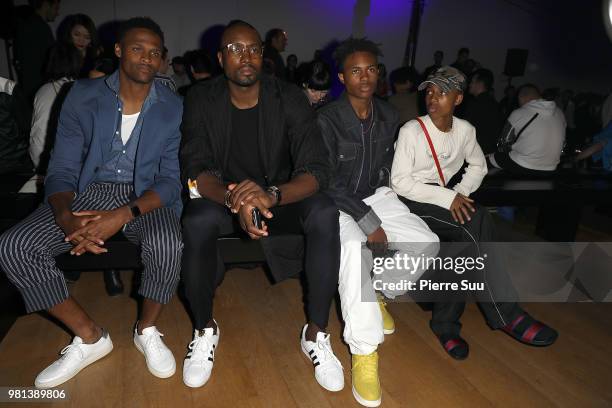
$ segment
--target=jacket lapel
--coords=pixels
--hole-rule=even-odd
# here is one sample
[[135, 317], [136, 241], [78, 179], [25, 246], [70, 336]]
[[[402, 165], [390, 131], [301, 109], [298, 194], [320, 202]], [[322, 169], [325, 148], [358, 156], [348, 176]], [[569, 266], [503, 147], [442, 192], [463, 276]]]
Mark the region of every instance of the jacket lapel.
[[[96, 139], [101, 141], [100, 148], [104, 149], [110, 145], [115, 132], [115, 126], [117, 122], [118, 110], [116, 97], [112, 93], [111, 91], [105, 88], [101, 92], [100, 98], [98, 98], [98, 104], [97, 108], [96, 123], [94, 123], [94, 134]], [[102, 150], [100, 152], [102, 155]]]

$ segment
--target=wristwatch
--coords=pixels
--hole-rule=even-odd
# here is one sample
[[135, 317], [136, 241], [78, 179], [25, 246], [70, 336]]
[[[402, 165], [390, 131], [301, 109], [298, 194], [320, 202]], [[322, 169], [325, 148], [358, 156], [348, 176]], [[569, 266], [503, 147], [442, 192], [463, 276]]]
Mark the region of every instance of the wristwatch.
[[269, 186], [266, 191], [271, 194], [275, 196], [276, 201], [275, 205], [280, 205], [281, 199], [282, 198], [281, 191], [277, 186]]
[[130, 202], [128, 205], [129, 208], [134, 219], [140, 216], [141, 214], [141, 212], [139, 208], [135, 202]]
[[231, 209], [232, 208], [232, 204], [230, 200], [231, 195], [231, 191], [230, 190], [226, 190], [224, 200], [224, 204], [227, 208]]

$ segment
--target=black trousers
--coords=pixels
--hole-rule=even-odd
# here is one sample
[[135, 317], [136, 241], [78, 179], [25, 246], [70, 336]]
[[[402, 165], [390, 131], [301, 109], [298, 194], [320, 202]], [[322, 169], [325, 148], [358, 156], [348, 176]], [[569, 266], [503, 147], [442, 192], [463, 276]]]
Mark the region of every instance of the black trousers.
[[[272, 208], [273, 218], [266, 221], [270, 236], [285, 234], [305, 234], [305, 268], [307, 291], [306, 299], [308, 319], [324, 329], [327, 325], [331, 303], [337, 289], [340, 258], [339, 219], [339, 212], [331, 199], [322, 193], [318, 193], [299, 202], [278, 207]], [[184, 210], [182, 218], [184, 246], [182, 262], [182, 277], [197, 329], [204, 328], [213, 316], [213, 302], [215, 290], [226, 272], [217, 247], [217, 237], [228, 234], [240, 228], [234, 221], [234, 217], [227, 208], [212, 201], [202, 198], [189, 201]]]
[[[468, 242], [474, 244], [467, 247], [468, 254], [446, 253], [440, 252], [439, 257], [468, 256], [476, 257], [482, 254], [487, 253], [486, 271], [482, 272], [493, 278], [487, 280], [487, 291], [475, 293], [475, 297], [490, 327], [496, 329], [511, 323], [522, 311], [517, 302], [497, 302], [497, 298], [507, 299], [512, 298], [515, 291], [507, 273], [502, 255], [499, 251], [499, 245], [490, 244], [494, 239], [494, 223], [486, 208], [476, 205], [476, 212], [471, 215], [471, 220], [462, 225], [454, 221], [450, 211], [435, 205], [411, 201], [402, 197], [401, 199], [413, 213], [421, 217], [433, 232], [438, 235], [441, 242]], [[459, 335], [461, 328], [460, 318], [465, 308], [465, 302], [435, 302], [433, 309], [430, 327], [436, 335], [448, 334]], [[452, 247], [445, 250], [452, 251]]]
[[509, 156], [509, 152], [495, 152], [494, 155], [494, 159], [498, 166], [495, 166], [488, 158], [487, 163], [488, 167], [491, 168], [499, 167], [506, 171], [519, 176], [546, 177], [554, 175], [556, 171], [537, 170], [526, 168], [522, 166], [517, 163]]

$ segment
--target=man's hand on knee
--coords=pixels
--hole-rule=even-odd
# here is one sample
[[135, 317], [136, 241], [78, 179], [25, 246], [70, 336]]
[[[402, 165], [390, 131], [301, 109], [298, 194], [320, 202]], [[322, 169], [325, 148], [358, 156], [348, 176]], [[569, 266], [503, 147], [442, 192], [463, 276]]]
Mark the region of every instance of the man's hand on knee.
[[470, 213], [475, 213], [476, 211], [474, 207], [474, 200], [471, 199], [461, 194], [457, 193], [449, 209], [455, 222], [463, 224], [467, 221], [470, 221], [471, 219]]
[[388, 246], [388, 239], [386, 233], [382, 227], [379, 228], [367, 236], [367, 241], [366, 245], [372, 252], [374, 257], [383, 256], [387, 252]]

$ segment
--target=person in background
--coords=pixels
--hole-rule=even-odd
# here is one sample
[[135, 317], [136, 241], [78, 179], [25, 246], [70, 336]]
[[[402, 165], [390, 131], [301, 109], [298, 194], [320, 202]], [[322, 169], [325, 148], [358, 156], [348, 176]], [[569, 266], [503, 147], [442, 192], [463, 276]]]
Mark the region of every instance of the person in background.
[[[37, 193], [42, 190], [42, 185], [47, 168], [50, 150], [53, 145], [59, 117], [59, 111], [70, 87], [63, 89], [65, 85], [77, 79], [82, 67], [82, 54], [70, 44], [58, 43], [50, 49], [45, 75], [48, 82], [41, 87], [35, 95], [30, 136], [29, 155], [34, 167], [35, 174], [20, 189], [19, 193]], [[52, 110], [54, 114], [52, 119]]]
[[97, 58], [98, 46], [98, 40], [97, 31], [95, 25], [90, 17], [84, 14], [74, 14], [68, 16], [62, 20], [57, 29], [57, 41], [66, 44], [72, 45], [78, 50], [82, 57], [83, 62], [79, 78], [86, 78], [93, 67], [94, 63]]
[[450, 66], [457, 69], [467, 76], [468, 74], [465, 72], [469, 69], [467, 69], [467, 65], [470, 53], [469, 49], [465, 47], [461, 48], [460, 48], [457, 54], [457, 58], [456, 61]]
[[155, 76], [155, 80], [164, 85], [170, 88], [173, 92], [177, 93], [177, 88], [171, 75], [168, 74], [170, 63], [169, 65], [168, 49], [164, 46], [162, 54], [162, 61], [159, 69]]
[[171, 76], [178, 90], [179, 89], [184, 86], [188, 86], [191, 82], [190, 78], [187, 72], [187, 65], [184, 56], [177, 56], [172, 59], [171, 65], [173, 72]]
[[310, 105], [316, 109], [324, 105], [330, 89], [331, 87], [331, 75], [328, 66], [322, 62], [318, 61], [309, 63], [306, 71], [305, 77], [301, 79], [301, 85]]
[[500, 104], [500, 109], [503, 121], [507, 120], [508, 116], [518, 107], [516, 92], [516, 88], [512, 85], [508, 85], [504, 90], [504, 96], [501, 100], [499, 104]]
[[298, 57], [294, 54], [290, 54], [287, 58], [287, 63], [285, 71], [285, 79], [291, 83], [298, 84], [298, 80], [299, 81], [297, 68], [298, 66]]
[[28, 4], [33, 8], [33, 13], [24, 21], [17, 25], [14, 43], [14, 61], [19, 83], [28, 101], [32, 101], [37, 90], [44, 82], [43, 74], [48, 51], [55, 42], [52, 31], [48, 23], [53, 22], [59, 14], [60, 0], [28, 0]]
[[506, 151], [498, 152], [486, 156], [493, 167], [500, 168], [512, 173], [520, 175], [549, 176], [556, 170], [565, 143], [566, 121], [563, 113], [556, 105], [554, 101], [544, 100], [538, 88], [532, 84], [527, 84], [520, 87], [518, 91], [519, 108], [510, 115], [502, 132], [501, 137]]
[[387, 70], [385, 65], [379, 62], [378, 67], [379, 72], [376, 92], [376, 96], [385, 99], [391, 94], [391, 90], [387, 76]]
[[185, 58], [188, 74], [191, 80], [190, 84], [179, 88], [178, 93], [182, 96], [186, 96], [187, 92], [197, 83], [210, 79], [212, 75], [212, 71], [213, 67], [210, 58], [205, 50], [196, 50], [185, 52]]
[[439, 69], [442, 65], [444, 55], [443, 51], [439, 50], [437, 50], [434, 54], [434, 64], [426, 68], [423, 73], [423, 78], [427, 78], [428, 76], [432, 74]]
[[584, 160], [590, 157], [595, 161], [600, 161], [604, 170], [612, 172], [612, 121], [593, 137], [591, 145], [582, 150], [574, 159], [578, 162]]
[[92, 68], [88, 74], [88, 77], [91, 79], [99, 78], [108, 75], [112, 74], [116, 68], [116, 64], [114, 59], [106, 57], [99, 57], [94, 63]]
[[476, 135], [477, 141], [485, 155], [493, 153], [497, 150], [497, 143], [503, 123], [500, 108], [493, 94], [493, 84], [494, 80], [493, 73], [487, 69], [479, 69], [473, 73], [469, 82], [468, 91], [471, 97], [467, 101], [462, 118], [468, 121], [476, 130]]
[[394, 93], [388, 98], [388, 102], [398, 110], [400, 121], [400, 126], [408, 121], [417, 117], [419, 112], [418, 107], [418, 94], [416, 90], [417, 73], [415, 69], [411, 67], [401, 67], [391, 72], [390, 76], [390, 80]]
[[285, 79], [285, 65], [281, 53], [285, 51], [288, 41], [287, 32], [280, 28], [275, 28], [268, 31], [265, 38], [264, 51], [263, 60], [264, 58], [264, 72], [274, 74], [277, 78]]

